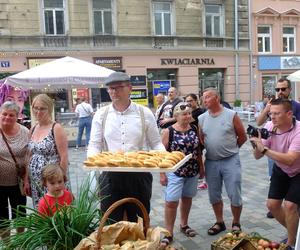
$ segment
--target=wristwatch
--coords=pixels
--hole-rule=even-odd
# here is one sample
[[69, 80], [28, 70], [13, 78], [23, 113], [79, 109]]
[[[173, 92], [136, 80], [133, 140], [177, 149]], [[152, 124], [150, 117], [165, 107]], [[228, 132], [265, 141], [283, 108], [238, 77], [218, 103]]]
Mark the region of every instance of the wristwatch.
[[261, 150], [261, 154], [263, 154], [263, 155], [270, 149], [266, 147], [265, 146], [262, 152]]

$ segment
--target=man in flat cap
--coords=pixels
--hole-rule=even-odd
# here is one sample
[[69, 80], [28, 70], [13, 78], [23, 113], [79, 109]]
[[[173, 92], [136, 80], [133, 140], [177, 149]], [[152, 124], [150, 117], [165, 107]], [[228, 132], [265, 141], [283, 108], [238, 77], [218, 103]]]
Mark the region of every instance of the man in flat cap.
[[[153, 113], [146, 107], [136, 104], [130, 100], [130, 93], [132, 89], [129, 76], [122, 72], [114, 72], [104, 82], [112, 102], [111, 104], [98, 110], [94, 116], [92, 124], [91, 136], [88, 151], [88, 157], [102, 151], [108, 151], [112, 152], [121, 151], [125, 152], [143, 150], [165, 150], [160, 138]], [[103, 172], [100, 176], [100, 194], [103, 199], [101, 202], [101, 209], [104, 213], [112, 203], [123, 198], [132, 197], [136, 198], [144, 204], [149, 214], [150, 211], [150, 202], [152, 191], [152, 177], [151, 173], [139, 172]], [[117, 221], [123, 220], [124, 211], [126, 212], [128, 221], [137, 221], [137, 215], [142, 216], [140, 209], [133, 204], [127, 204], [115, 210], [111, 215], [110, 218]]]

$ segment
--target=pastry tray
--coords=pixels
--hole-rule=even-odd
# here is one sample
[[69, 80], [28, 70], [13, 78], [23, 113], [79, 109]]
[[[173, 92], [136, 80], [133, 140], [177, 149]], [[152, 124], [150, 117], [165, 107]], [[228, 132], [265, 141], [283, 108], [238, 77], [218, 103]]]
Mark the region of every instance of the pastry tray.
[[190, 154], [188, 155], [171, 168], [161, 168], [157, 167], [153, 168], [147, 167], [105, 167], [91, 166], [87, 166], [83, 165], [83, 168], [86, 170], [94, 171], [96, 170], [100, 171], [117, 172], [174, 172], [180, 167], [186, 163], [192, 156], [192, 154]]

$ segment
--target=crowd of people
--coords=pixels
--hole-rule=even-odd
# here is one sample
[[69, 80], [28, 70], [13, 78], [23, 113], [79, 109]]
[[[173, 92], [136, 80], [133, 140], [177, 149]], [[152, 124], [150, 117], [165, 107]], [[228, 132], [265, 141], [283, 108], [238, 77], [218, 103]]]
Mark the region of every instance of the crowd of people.
[[[231, 230], [242, 230], [240, 218], [243, 205], [241, 192], [242, 186], [242, 169], [238, 151], [247, 140], [245, 129], [239, 117], [233, 109], [222, 100], [219, 91], [214, 88], [206, 88], [201, 95], [201, 99], [192, 93], [181, 99], [175, 86], [169, 88], [166, 101], [162, 93], [156, 96], [157, 108], [155, 114], [148, 108], [130, 101], [130, 94], [132, 87], [129, 76], [122, 72], [114, 72], [104, 82], [111, 100], [111, 104], [94, 112], [85, 99], [81, 99], [75, 110], [79, 117], [79, 129], [77, 146], [81, 146], [82, 131], [85, 127], [87, 134], [87, 157], [102, 151], [123, 152], [146, 150], [180, 151], [186, 155], [192, 154], [192, 158], [174, 172], [160, 174], [160, 184], [164, 186], [165, 208], [165, 228], [171, 233], [160, 241], [164, 247], [173, 242], [173, 232], [178, 206], [180, 210], [180, 231], [188, 237], [197, 236], [196, 230], [190, 227], [188, 221], [193, 199], [196, 195], [199, 178], [205, 178], [208, 195], [215, 217], [215, 223], [206, 231], [211, 236], [226, 230], [223, 208], [222, 188], [224, 184], [229, 199], [232, 213]], [[56, 202], [61, 206], [70, 204], [74, 198], [68, 180], [68, 142], [63, 127], [52, 119], [53, 101], [45, 94], [39, 94], [32, 101], [32, 112], [37, 123], [29, 130], [16, 122], [21, 110], [14, 100], [4, 98], [0, 110], [0, 166], [1, 170], [0, 181], [0, 219], [8, 218], [8, 199], [12, 208], [26, 204], [25, 194], [32, 197], [34, 207], [44, 216], [51, 216], [57, 209]], [[300, 122], [298, 122], [300, 111], [300, 104], [290, 99], [291, 85], [287, 79], [280, 79], [275, 89], [277, 97], [267, 102], [257, 119], [258, 126], [264, 124], [270, 136], [262, 139], [259, 129], [257, 135], [249, 134], [253, 149], [253, 154], [256, 159], [267, 156], [272, 167], [267, 207], [278, 222], [286, 228], [288, 237], [286, 241], [290, 249], [294, 249], [299, 218], [298, 209], [300, 202]], [[101, 209], [104, 213], [115, 201], [128, 197], [134, 197], [141, 201], [149, 214], [151, 207], [152, 184], [153, 178], [150, 172], [111, 172], [103, 171], [99, 178], [100, 196], [107, 197], [101, 201]], [[134, 204], [125, 204], [114, 211], [109, 217], [115, 221], [126, 219], [130, 221], [137, 221], [137, 215], [141, 216], [141, 212]], [[0, 228], [1, 237], [5, 238], [9, 233], [8, 228]], [[23, 187], [19, 185], [20, 177], [23, 181]], [[12, 218], [16, 216], [13, 209]], [[20, 168], [24, 168], [21, 176]], [[25, 229], [20, 227], [19, 233]]]

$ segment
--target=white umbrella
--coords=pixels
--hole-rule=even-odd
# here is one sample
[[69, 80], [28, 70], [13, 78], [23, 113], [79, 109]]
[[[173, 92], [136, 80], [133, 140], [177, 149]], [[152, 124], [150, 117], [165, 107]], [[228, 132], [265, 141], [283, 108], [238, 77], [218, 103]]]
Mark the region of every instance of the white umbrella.
[[291, 74], [287, 77], [290, 81], [300, 81], [300, 70], [297, 71]]
[[101, 82], [110, 75], [114, 71], [98, 65], [74, 58], [70, 57], [64, 57], [35, 67], [13, 75], [6, 78], [5, 83], [6, 84], [16, 87], [19, 87], [27, 89], [40, 89], [44, 88], [49, 89], [54, 89], [63, 88], [65, 89], [85, 87], [99, 87]]

